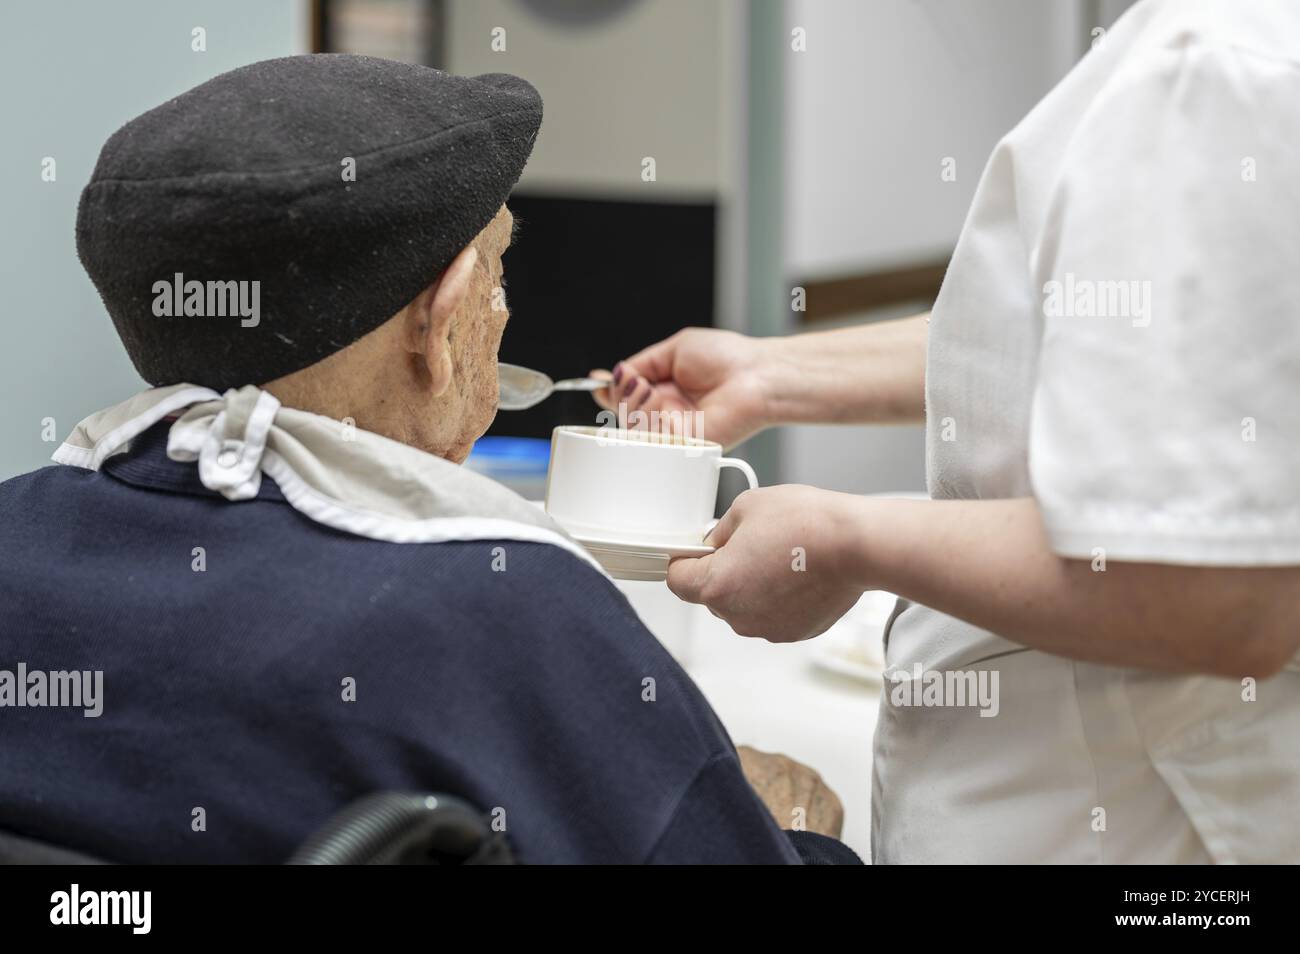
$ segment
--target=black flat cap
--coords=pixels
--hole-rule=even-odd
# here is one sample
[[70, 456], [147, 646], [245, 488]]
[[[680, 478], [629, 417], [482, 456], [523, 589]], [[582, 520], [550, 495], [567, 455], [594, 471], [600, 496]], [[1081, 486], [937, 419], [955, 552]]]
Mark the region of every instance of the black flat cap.
[[362, 56], [321, 54], [268, 60], [225, 73], [133, 119], [109, 138], [81, 198], [77, 222], [77, 253], [98, 289], [138, 372], [153, 386], [189, 382], [219, 389], [262, 383], [309, 366], [369, 333], [414, 299], [492, 219], [524, 169], [541, 123], [542, 103], [536, 89], [518, 77], [497, 73], [467, 79], [425, 67]]

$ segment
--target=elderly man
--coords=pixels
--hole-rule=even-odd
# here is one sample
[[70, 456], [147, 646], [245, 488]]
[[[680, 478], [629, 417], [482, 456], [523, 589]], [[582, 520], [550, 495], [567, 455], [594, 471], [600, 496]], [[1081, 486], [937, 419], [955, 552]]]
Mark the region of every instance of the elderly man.
[[[459, 466], [496, 412], [496, 354], [505, 323], [501, 261], [513, 229], [504, 201], [524, 166], [541, 121], [541, 101], [527, 82], [502, 74], [469, 79], [364, 57], [302, 56], [260, 63], [224, 74], [131, 121], [107, 142], [78, 212], [78, 250], [138, 371], [154, 388], [81, 422], [47, 468], [0, 485], [0, 622], [6, 653], [32, 670], [103, 673], [99, 715], [21, 691], [25, 705], [2, 709], [6, 756], [0, 776], [0, 828], [119, 862], [278, 862], [336, 810], [370, 791], [405, 790], [450, 792], [482, 809], [524, 862], [796, 862], [799, 857], [745, 777], [737, 753], [709, 707], [598, 567], [533, 505]], [[800, 806], [813, 812], [834, 797], [813, 783]]]

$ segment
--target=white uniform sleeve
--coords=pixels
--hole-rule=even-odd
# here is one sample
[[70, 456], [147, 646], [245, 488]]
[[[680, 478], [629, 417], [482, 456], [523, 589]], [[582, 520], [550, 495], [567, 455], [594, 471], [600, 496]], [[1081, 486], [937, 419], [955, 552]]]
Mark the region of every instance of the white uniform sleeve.
[[1300, 565], [1300, 163], [1300, 65], [1235, 50], [1192, 44], [1170, 48], [1124, 70], [1094, 102], [1074, 134], [1031, 267], [1043, 309], [1043, 336], [1030, 425], [1030, 475], [1055, 552], [1090, 559], [1100, 549], [1116, 560], [1208, 565]]

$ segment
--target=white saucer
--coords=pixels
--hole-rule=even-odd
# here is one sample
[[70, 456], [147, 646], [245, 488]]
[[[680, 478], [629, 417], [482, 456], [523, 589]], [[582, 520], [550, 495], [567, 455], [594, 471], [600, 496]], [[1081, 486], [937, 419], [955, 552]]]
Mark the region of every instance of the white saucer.
[[698, 557], [714, 552], [714, 547], [701, 544], [671, 543], [633, 539], [616, 536], [595, 535], [584, 532], [571, 532], [572, 537], [590, 553], [613, 578], [622, 580], [665, 581], [669, 560], [676, 557]]

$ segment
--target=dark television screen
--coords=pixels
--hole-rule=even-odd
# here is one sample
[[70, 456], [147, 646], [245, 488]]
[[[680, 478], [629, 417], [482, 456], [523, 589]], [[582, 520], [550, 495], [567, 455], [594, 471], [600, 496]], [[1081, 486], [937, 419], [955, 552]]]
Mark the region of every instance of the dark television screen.
[[[506, 293], [511, 312], [500, 355], [503, 361], [539, 369], [556, 379], [583, 376], [592, 368], [606, 367], [685, 326], [714, 324], [715, 205], [619, 201], [514, 195], [506, 203], [522, 222], [516, 245], [505, 256]], [[587, 393], [560, 393], [527, 412], [500, 412], [489, 434], [547, 437], [555, 425], [573, 423], [595, 424], [596, 407]]]

